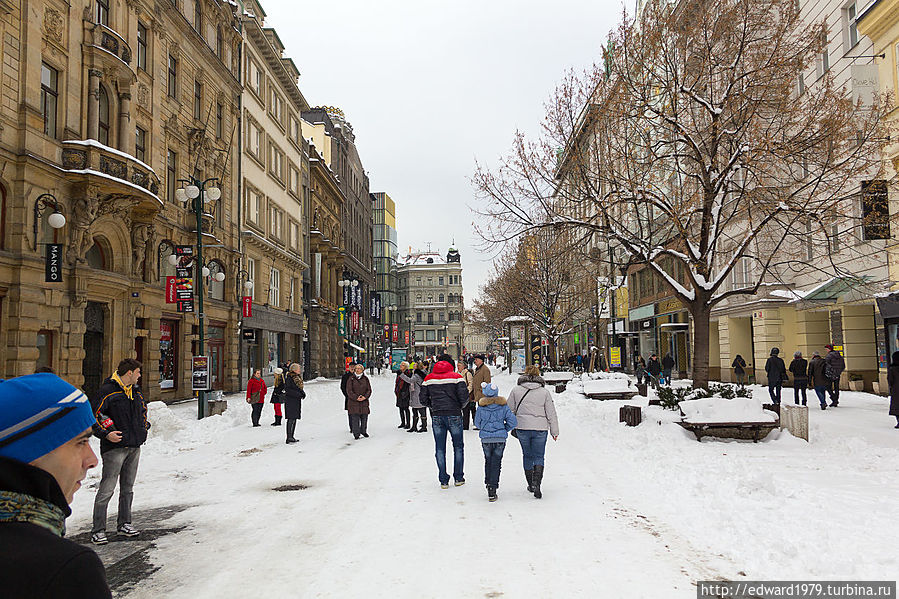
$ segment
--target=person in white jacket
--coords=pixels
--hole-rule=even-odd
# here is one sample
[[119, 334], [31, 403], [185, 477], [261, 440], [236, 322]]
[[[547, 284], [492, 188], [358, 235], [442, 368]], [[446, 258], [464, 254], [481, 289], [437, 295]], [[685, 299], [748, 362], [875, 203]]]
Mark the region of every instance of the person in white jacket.
[[529, 364], [508, 397], [508, 405], [517, 418], [517, 426], [514, 434], [518, 439], [522, 449], [524, 469], [529, 491], [538, 499], [542, 497], [541, 485], [544, 473], [544, 455], [548, 434], [557, 441], [559, 433], [558, 420], [551, 394], [546, 388], [538, 367]]

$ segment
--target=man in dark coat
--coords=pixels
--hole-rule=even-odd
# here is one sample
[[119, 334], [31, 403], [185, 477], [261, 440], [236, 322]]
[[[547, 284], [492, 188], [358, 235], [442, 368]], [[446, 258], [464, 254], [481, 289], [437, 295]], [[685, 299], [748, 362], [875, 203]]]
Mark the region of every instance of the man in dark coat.
[[657, 390], [659, 389], [659, 377], [662, 371], [662, 367], [657, 355], [652, 353], [646, 367], [653, 388]]
[[807, 399], [806, 392], [808, 385], [808, 364], [799, 350], [794, 353], [794, 358], [789, 367], [789, 372], [793, 375], [794, 403], [799, 406], [801, 394], [802, 406], [807, 405]]
[[108, 504], [118, 482], [119, 488], [119, 499], [117, 517], [117, 534], [126, 537], [134, 537], [140, 534], [131, 524], [133, 492], [140, 456], [140, 448], [146, 440], [150, 425], [147, 419], [147, 405], [137, 384], [141, 374], [141, 364], [136, 360], [128, 358], [121, 361], [113, 375], [105, 380], [92, 404], [96, 420], [93, 427], [94, 435], [101, 439], [102, 474], [94, 504], [91, 541], [95, 544], [102, 545], [107, 543], [106, 529]]
[[671, 381], [672, 371], [675, 365], [675, 362], [669, 351], [661, 360], [662, 374], [663, 378], [665, 379], [665, 383], [669, 386], [671, 385]]
[[301, 402], [307, 396], [303, 388], [304, 384], [302, 379], [301, 366], [299, 363], [292, 363], [290, 366], [284, 382], [284, 405], [286, 424], [286, 443], [289, 444], [298, 442], [294, 435], [296, 428], [296, 422], [301, 416]]
[[111, 598], [103, 565], [94, 551], [64, 538], [65, 520], [71, 513], [70, 504], [87, 471], [98, 463], [89, 442], [94, 418], [88, 399], [82, 392], [53, 374], [41, 373], [0, 381], [0, 596], [20, 599], [107, 599]]
[[819, 400], [821, 409], [825, 410], [827, 406], [826, 397], [826, 390], [829, 382], [825, 374], [826, 364], [825, 360], [821, 357], [819, 351], [814, 351], [813, 356], [809, 364], [808, 371], [808, 375], [811, 386], [813, 387]]
[[841, 374], [845, 369], [845, 361], [840, 352], [835, 350], [833, 345], [828, 344], [824, 347], [829, 351], [824, 359], [826, 364], [825, 371], [829, 383], [827, 389], [829, 393], [831, 401], [830, 407], [838, 407], [839, 401], [839, 386]]
[[351, 361], [348, 365], [346, 372], [342, 376], [340, 386], [341, 391], [345, 399], [344, 409], [348, 412], [348, 423], [350, 432], [352, 433], [352, 418], [349, 414], [349, 407], [348, 398], [346, 390], [346, 386], [348, 381], [353, 375], [355, 369], [356, 363], [355, 361]]
[[432, 428], [435, 441], [435, 456], [437, 463], [441, 488], [448, 488], [449, 476], [446, 470], [446, 437], [448, 431], [451, 437], [454, 453], [454, 469], [453, 476], [456, 486], [464, 485], [464, 447], [462, 421], [462, 409], [470, 399], [464, 378], [454, 370], [451, 359], [437, 361], [431, 374], [425, 377], [420, 393], [420, 403], [431, 410]]
[[781, 402], [781, 391], [783, 383], [787, 380], [787, 370], [783, 359], [779, 357], [779, 348], [773, 347], [765, 366], [765, 372], [767, 373], [769, 393], [773, 403], [779, 405]]

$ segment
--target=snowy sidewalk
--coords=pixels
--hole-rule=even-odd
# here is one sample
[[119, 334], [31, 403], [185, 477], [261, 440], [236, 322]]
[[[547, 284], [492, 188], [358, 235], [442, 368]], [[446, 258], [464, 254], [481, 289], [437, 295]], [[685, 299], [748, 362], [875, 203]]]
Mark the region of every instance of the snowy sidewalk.
[[[695, 580], [748, 576], [752, 578], [894, 578], [899, 566], [895, 545], [898, 529], [881, 501], [899, 494], [899, 430], [880, 430], [886, 418], [876, 401], [846, 393], [839, 409], [812, 415], [812, 444], [776, 433], [762, 444], [698, 442], [674, 424], [657, 424], [650, 409], [642, 426], [630, 429], [616, 422], [619, 402], [596, 402], [570, 391], [557, 396], [561, 433], [558, 442], [549, 441], [543, 500], [536, 500], [526, 492], [518, 443], [511, 437], [506, 447], [498, 503], [488, 503], [483, 483], [483, 456], [476, 431], [466, 431], [466, 486], [439, 489], [432, 435], [399, 431], [392, 375], [374, 376], [370, 439], [351, 439], [337, 380], [309, 382], [295, 446], [284, 444], [284, 427], [269, 427], [273, 411], [266, 403], [261, 428], [249, 427], [249, 409], [240, 396], [230, 398], [227, 414], [198, 421], [193, 402], [171, 408], [153, 403], [151, 437], [144, 449], [135, 494], [135, 526], [151, 529], [157, 524], [138, 519], [142, 510], [191, 505], [163, 522], [165, 527], [186, 529], [156, 539], [147, 557], [156, 570], [124, 597], [525, 597], [548, 596], [695, 597]], [[77, 493], [68, 527], [74, 533], [89, 528], [93, 491]], [[496, 376], [502, 394], [509, 394], [514, 378]], [[95, 468], [86, 484], [100, 476]]]

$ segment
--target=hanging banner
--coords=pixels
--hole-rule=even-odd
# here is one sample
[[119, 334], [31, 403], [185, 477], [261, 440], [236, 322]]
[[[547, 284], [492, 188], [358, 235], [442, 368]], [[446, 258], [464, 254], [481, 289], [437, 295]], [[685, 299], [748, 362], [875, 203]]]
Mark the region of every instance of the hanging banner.
[[252, 317], [252, 306], [253, 302], [251, 296], [242, 296], [242, 317], [247, 318]]
[[177, 303], [175, 290], [177, 277], [171, 276], [166, 276], [166, 303], [171, 304]]
[[51, 283], [62, 282], [62, 244], [46, 244], [45, 249], [45, 282]]
[[542, 339], [540, 335], [536, 334], [531, 334], [531, 363], [538, 366], [542, 366]]
[[344, 336], [346, 335], [347, 328], [346, 325], [346, 309], [343, 305], [338, 308], [338, 334]]
[[321, 281], [322, 253], [313, 253], [314, 271], [314, 298], [321, 298]]
[[622, 368], [621, 359], [621, 351], [620, 347], [610, 347], [610, 366], [613, 368]]
[[354, 333], [358, 332], [360, 328], [360, 313], [354, 310], [351, 314], [351, 328]]
[[398, 324], [393, 324], [392, 327], [392, 342], [397, 344], [399, 335], [398, 330]]
[[210, 380], [209, 360], [208, 356], [194, 356], [192, 359], [192, 391], [205, 391], [211, 389]]
[[175, 299], [178, 301], [192, 300], [194, 295], [193, 288], [193, 278], [176, 278], [175, 285]]
[[377, 316], [376, 304], [377, 298], [374, 294], [370, 298], [369, 315], [371, 319], [376, 320]]
[[389, 340], [390, 336], [390, 326], [389, 324], [385, 324], [384, 326], [383, 324], [384, 338], [385, 340]]
[[194, 311], [194, 303], [192, 299], [190, 300], [180, 300], [176, 302], [178, 312], [186, 313]]
[[404, 342], [408, 347], [410, 340], [410, 332], [407, 330], [406, 329], [404, 336]]

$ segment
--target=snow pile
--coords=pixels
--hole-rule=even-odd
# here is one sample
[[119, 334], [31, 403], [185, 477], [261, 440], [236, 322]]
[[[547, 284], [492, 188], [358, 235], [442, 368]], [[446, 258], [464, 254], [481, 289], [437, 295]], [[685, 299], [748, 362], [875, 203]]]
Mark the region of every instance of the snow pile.
[[225, 433], [237, 427], [244, 426], [249, 419], [250, 408], [240, 395], [228, 398], [228, 409], [221, 415], [210, 416], [197, 421], [195, 411], [186, 412], [182, 410], [176, 411], [161, 401], [148, 403], [148, 419], [151, 424], [146, 445], [152, 451], [167, 454], [188, 450], [221, 440]]
[[630, 377], [626, 374], [621, 372], [595, 372], [591, 373], [585, 373], [581, 375], [581, 379], [585, 381], [588, 380], [608, 380], [612, 379], [629, 381]]
[[775, 413], [763, 409], [756, 400], [739, 398], [733, 399], [708, 398], [704, 399], [687, 400], [679, 402], [680, 408], [684, 415], [684, 422], [699, 424], [729, 423], [744, 422], [775, 422], [779, 419]]
[[626, 378], [609, 378], [611, 379], [591, 380], [587, 380], [582, 383], [582, 393], [587, 394], [613, 392], [626, 391], [630, 389], [630, 381]]

